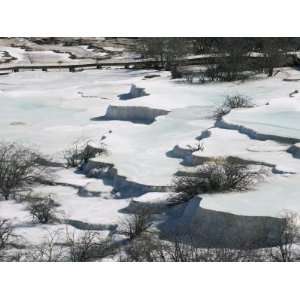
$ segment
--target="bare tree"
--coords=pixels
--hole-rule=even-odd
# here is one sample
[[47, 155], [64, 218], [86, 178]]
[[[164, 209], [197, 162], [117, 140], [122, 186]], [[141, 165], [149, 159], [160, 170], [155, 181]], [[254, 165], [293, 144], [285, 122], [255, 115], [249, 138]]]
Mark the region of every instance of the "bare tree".
[[41, 156], [37, 153], [30, 149], [21, 145], [14, 143], [7, 144], [1, 143], [0, 146], [0, 194], [7, 200], [11, 194], [16, 192], [20, 189], [42, 179], [44, 174], [43, 173], [44, 169], [41, 165]]
[[261, 38], [262, 45], [263, 59], [262, 63], [264, 68], [266, 68], [269, 77], [273, 76], [275, 66], [276, 67], [280, 67], [282, 64], [284, 60], [286, 55], [285, 53], [285, 49], [287, 45], [287, 40], [282, 38], [273, 38], [269, 37], [267, 38]]
[[180, 78], [182, 74], [180, 73], [178, 68], [180, 64], [180, 59], [184, 56], [189, 53], [192, 45], [190, 39], [179, 37], [162, 37], [156, 38], [153, 37], [149, 38], [142, 38], [140, 41], [140, 45], [137, 50], [137, 51], [141, 53], [143, 57], [155, 59], [159, 60], [161, 67], [171, 71], [172, 78]]
[[57, 62], [59, 66], [59, 70], [61, 70], [61, 67], [63, 63], [64, 62], [60, 60]]

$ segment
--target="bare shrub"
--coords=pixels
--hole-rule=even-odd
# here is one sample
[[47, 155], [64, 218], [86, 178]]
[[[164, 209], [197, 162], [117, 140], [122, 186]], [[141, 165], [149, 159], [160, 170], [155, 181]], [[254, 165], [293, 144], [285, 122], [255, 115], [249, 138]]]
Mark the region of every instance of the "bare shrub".
[[226, 96], [226, 99], [223, 105], [229, 107], [230, 109], [241, 108], [248, 108], [253, 107], [253, 103], [252, 105], [251, 100], [249, 97], [237, 94], [238, 95], [230, 96]]
[[271, 260], [279, 262], [290, 262], [299, 260], [300, 258], [299, 252], [295, 248], [296, 244], [299, 243], [300, 234], [299, 221], [299, 216], [295, 213], [291, 212], [287, 212], [282, 216], [284, 217], [282, 225], [280, 229], [279, 241], [277, 246], [267, 249], [267, 254]]
[[221, 120], [223, 116], [227, 115], [227, 114], [232, 110], [227, 107], [225, 107], [222, 105], [216, 109], [213, 114], [213, 118], [216, 120]]
[[211, 162], [201, 165], [196, 172], [183, 176], [175, 177], [173, 182], [174, 186], [174, 191], [178, 194], [171, 199], [176, 203], [188, 201], [193, 197], [199, 194], [206, 193], [213, 193], [231, 191], [244, 191], [248, 190], [260, 179], [264, 173], [263, 169], [257, 170], [251, 170], [249, 166], [245, 163], [233, 158], [227, 158], [225, 159], [217, 159]]
[[152, 211], [149, 209], [144, 208], [139, 210], [133, 214], [123, 220], [120, 225], [120, 232], [126, 236], [131, 240], [139, 236], [143, 233], [147, 232], [147, 231], [150, 227], [152, 225], [151, 220], [152, 215]]
[[154, 235], [149, 233], [140, 236], [133, 240], [125, 247], [124, 252], [125, 253], [121, 252], [120, 261], [135, 262], [167, 262], [166, 252], [165, 248], [166, 248], [165, 244]]
[[174, 192], [177, 193], [176, 195], [171, 197], [171, 204], [173, 203], [177, 204], [178, 203], [185, 202], [191, 199], [195, 196], [202, 193], [203, 192], [202, 187], [202, 179], [198, 178], [195, 174], [191, 174], [189, 175], [179, 176], [174, 178], [173, 180], [173, 184]]
[[187, 145], [187, 146], [192, 152], [203, 151], [204, 151], [204, 144], [200, 142], [196, 143], [198, 144], [191, 146], [193, 145]]
[[4, 249], [10, 241], [13, 236], [13, 229], [8, 219], [0, 219], [0, 250]]
[[98, 147], [93, 147], [89, 145], [89, 141], [84, 141], [78, 140], [74, 142], [74, 143], [71, 147], [64, 152], [64, 156], [66, 163], [66, 167], [71, 168], [69, 167], [80, 168], [89, 161], [89, 159], [93, 158], [98, 155], [108, 154], [104, 144], [103, 143]]
[[194, 245], [193, 241], [191, 236], [182, 236], [180, 235], [175, 237], [171, 243], [169, 243], [167, 249], [166, 247], [167, 252], [166, 257], [167, 255], [169, 261], [176, 262], [226, 262], [241, 261], [246, 260], [246, 252], [241, 250], [226, 248], [201, 248]]
[[220, 119], [225, 115], [229, 113], [232, 109], [241, 108], [249, 108], [253, 107], [253, 103], [252, 105], [251, 100], [249, 97], [237, 94], [237, 95], [230, 96], [226, 96], [226, 98], [223, 104], [219, 107], [218, 107], [214, 113], [214, 118], [218, 120], [219, 119]]
[[82, 147], [79, 147], [78, 143], [75, 142], [70, 148], [64, 151], [64, 158], [66, 162], [66, 167], [69, 168], [73, 167], [74, 168], [79, 166], [80, 164], [81, 159], [80, 158], [80, 154], [82, 151]]
[[33, 247], [25, 253], [25, 261], [60, 262], [68, 261], [75, 262], [95, 261], [115, 253], [115, 248], [112, 244], [110, 239], [106, 238], [101, 238], [98, 232], [87, 230], [79, 234], [74, 232], [70, 234], [67, 229], [63, 234], [60, 230], [53, 232], [49, 232], [47, 239], [39, 245]]
[[56, 232], [49, 232], [48, 235], [47, 239], [39, 245], [34, 247], [29, 251], [27, 251], [25, 259], [26, 261], [37, 262], [56, 262], [65, 261], [66, 259], [66, 252], [65, 247], [61, 244], [59, 231], [54, 231]]
[[205, 83], [207, 81], [230, 82], [240, 80], [247, 80], [257, 72], [254, 70], [250, 70], [250, 65], [247, 66], [245, 65], [241, 67], [237, 64], [242, 64], [242, 61], [236, 61], [236, 65], [235, 67], [228, 61], [228, 57], [223, 56], [220, 63], [207, 65], [206, 69], [200, 71], [198, 75], [201, 83]]
[[195, 245], [191, 236], [183, 236], [179, 234], [169, 241], [160, 240], [154, 233], [148, 233], [150, 234], [143, 235], [132, 241], [125, 249], [125, 255], [120, 257], [120, 261], [145, 262], [232, 262], [257, 261], [261, 261], [261, 257], [257, 251], [252, 249], [244, 250], [225, 248], [203, 248], [195, 246]]
[[75, 262], [81, 262], [98, 260], [103, 258], [114, 253], [114, 248], [112, 245], [110, 240], [106, 238], [106, 239], [101, 238], [99, 233], [91, 230], [87, 230], [82, 234], [76, 237], [75, 233], [71, 234], [67, 233], [67, 240], [66, 245], [69, 250], [68, 256], [70, 261]]
[[44, 224], [55, 221], [56, 220], [55, 213], [55, 209], [58, 205], [51, 197], [50, 195], [46, 196], [33, 195], [29, 194], [26, 198], [26, 201], [30, 202], [29, 203], [28, 205], [28, 209], [33, 218], [33, 222], [37, 222], [43, 224]]
[[0, 194], [7, 200], [11, 194], [16, 192], [22, 188], [29, 185], [33, 183], [41, 180], [43, 176], [43, 172], [44, 168], [40, 164], [41, 159], [41, 155], [28, 148], [18, 144], [14, 143], [7, 144], [1, 143], [0, 146]]

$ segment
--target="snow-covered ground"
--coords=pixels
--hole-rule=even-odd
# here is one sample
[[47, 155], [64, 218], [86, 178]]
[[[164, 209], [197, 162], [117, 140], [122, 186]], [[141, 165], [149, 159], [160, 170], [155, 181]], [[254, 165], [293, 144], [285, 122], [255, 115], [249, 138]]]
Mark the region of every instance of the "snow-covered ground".
[[[283, 210], [288, 209], [300, 212], [298, 202], [299, 194], [297, 186], [300, 174], [300, 163], [295, 152], [291, 151], [293, 144], [288, 139], [284, 144], [274, 140], [272, 136], [286, 137], [300, 140], [300, 124], [298, 114], [300, 110], [300, 98], [297, 94], [290, 99], [289, 94], [298, 88], [298, 82], [282, 80], [299, 76], [299, 71], [284, 69], [273, 78], [263, 78], [244, 82], [191, 85], [181, 80], [170, 80], [169, 73], [147, 70], [105, 69], [107, 70], [88, 70], [76, 73], [61, 71], [49, 72], [29, 71], [0, 76], [0, 139], [6, 141], [18, 141], [33, 146], [56, 161], [62, 162], [64, 152], [76, 139], [83, 138], [88, 139], [97, 145], [104, 141], [108, 150], [108, 156], [93, 159], [94, 163], [100, 162], [113, 165], [118, 175], [133, 183], [150, 186], [170, 186], [174, 175], [179, 169], [189, 168], [182, 163], [183, 157], [174, 158], [171, 151], [177, 145], [182, 149], [194, 144], [204, 131], [208, 130], [210, 135], [201, 140], [205, 150], [189, 153], [196, 159], [200, 157], [233, 156], [271, 166], [276, 172], [250, 192], [208, 195], [204, 195], [199, 205], [203, 208], [242, 215], [261, 216], [279, 216]], [[88, 178], [69, 169], [60, 167], [52, 169], [52, 175], [57, 185], [35, 187], [34, 192], [50, 194], [60, 206], [57, 208], [61, 218], [95, 226], [116, 226], [124, 216], [124, 209], [130, 205], [131, 198], [116, 198], [111, 184], [96, 178]], [[62, 224], [43, 226], [31, 223], [31, 219], [25, 204], [11, 200], [0, 202], [0, 216], [10, 219], [20, 233], [32, 241], [41, 240], [46, 231], [53, 231], [68, 225]], [[223, 118], [222, 128], [215, 127], [215, 122], [212, 117], [215, 108], [223, 102], [226, 95], [233, 95], [238, 93], [250, 96], [256, 107], [252, 108], [234, 110]], [[17, 58], [17, 63], [26, 63], [30, 60], [35, 62], [68, 60], [68, 54], [40, 51], [26, 52], [17, 48], [5, 48], [11, 55]], [[143, 108], [164, 110], [167, 114], [157, 116], [151, 123], [135, 122]], [[110, 120], [106, 113], [109, 106], [122, 107], [128, 112], [128, 120]], [[158, 202], [166, 200], [168, 193], [149, 193], [133, 199], [138, 202]], [[120, 96], [129, 93], [132, 84], [145, 89], [146, 96], [123, 100]], [[246, 129], [262, 135], [268, 140], [255, 139]], [[152, 74], [160, 76], [148, 80], [143, 76]]]
[[[67, 46], [60, 44], [44, 44], [40, 45], [29, 41], [28, 40], [16, 39], [16, 44], [21, 43], [24, 47], [19, 48], [11, 45], [15, 44], [8, 39], [0, 41], [0, 59], [1, 67], [11, 67], [21, 65], [35, 65], [68, 64], [95, 63], [96, 60], [107, 60], [111, 61], [132, 60], [140, 58], [140, 55], [129, 51], [124, 47], [108, 46], [97, 47], [86, 45]], [[7, 57], [3, 57], [5, 52]]]
[[61, 63], [65, 62], [69, 62], [73, 61], [68, 53], [58, 53], [51, 51], [47, 50], [43, 51], [27, 51], [23, 49], [12, 47], [0, 47], [0, 51], [5, 51], [12, 57], [16, 59], [7, 64], [3, 64], [0, 66], [15, 65], [19, 65], [42, 64], [51, 64], [61, 62]]

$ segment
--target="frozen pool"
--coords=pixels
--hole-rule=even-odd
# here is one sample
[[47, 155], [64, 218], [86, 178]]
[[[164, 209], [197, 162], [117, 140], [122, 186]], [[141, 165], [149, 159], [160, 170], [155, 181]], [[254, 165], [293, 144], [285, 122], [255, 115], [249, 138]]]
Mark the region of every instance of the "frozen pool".
[[[213, 119], [207, 119], [210, 112], [223, 101], [226, 95], [238, 93], [245, 94], [253, 97], [255, 102], [260, 103], [268, 99], [287, 94], [296, 84], [292, 82], [283, 82], [280, 78], [276, 78], [253, 81], [242, 83], [224, 83], [201, 85], [190, 85], [175, 81], [170, 81], [168, 72], [160, 72], [161, 77], [148, 80], [144, 80], [144, 76], [152, 71], [115, 70], [91, 70], [77, 73], [63, 72], [49, 72], [31, 71], [17, 73], [1, 77], [0, 86], [0, 139], [18, 140], [34, 145], [47, 154], [56, 156], [69, 146], [76, 139], [80, 137], [95, 139], [99, 140], [103, 134], [112, 131], [106, 141], [110, 152], [110, 157], [123, 175], [137, 182], [161, 184], [170, 182], [170, 177], [179, 166], [179, 161], [166, 155], [174, 146], [185, 140], [190, 140], [200, 135], [202, 130], [213, 125]], [[115, 121], [91, 121], [92, 118], [104, 115], [108, 105], [132, 105], [166, 109], [172, 111], [169, 115], [162, 117], [150, 125], [140, 125], [129, 122]], [[149, 95], [124, 102], [119, 100], [118, 95], [128, 92], [132, 83], [139, 87], [143, 87]], [[246, 111], [252, 112], [257, 108]]]
[[300, 139], [300, 100], [299, 96], [294, 98], [279, 98], [270, 102], [270, 105], [265, 105], [260, 107], [249, 109], [241, 109], [233, 110], [229, 115], [224, 117], [225, 122], [236, 125], [240, 125], [253, 130], [261, 134]]

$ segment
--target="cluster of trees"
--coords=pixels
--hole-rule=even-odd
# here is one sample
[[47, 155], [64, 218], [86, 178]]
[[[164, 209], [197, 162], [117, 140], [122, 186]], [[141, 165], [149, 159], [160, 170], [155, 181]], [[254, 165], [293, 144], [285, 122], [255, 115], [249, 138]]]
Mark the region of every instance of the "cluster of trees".
[[165, 38], [142, 38], [138, 44], [137, 51], [145, 58], [153, 58], [159, 61], [160, 65], [158, 66], [172, 72], [172, 78], [180, 78], [181, 74], [178, 69], [179, 65], [178, 60], [191, 52], [191, 45], [188, 39], [176, 37], [172, 38]]
[[281, 66], [287, 62], [286, 55], [288, 51], [294, 51], [300, 48], [300, 38], [241, 38], [237, 37], [191, 38], [166, 37], [164, 38], [143, 38], [139, 40], [137, 50], [144, 58], [156, 58], [160, 63], [160, 67], [170, 70], [174, 79], [183, 76], [179, 70], [181, 63], [180, 59], [192, 54], [205, 54], [210, 56], [207, 62], [207, 70], [200, 74], [205, 78], [212, 81], [229, 81], [245, 79], [254, 74], [264, 71], [271, 77], [274, 73], [274, 68]]

